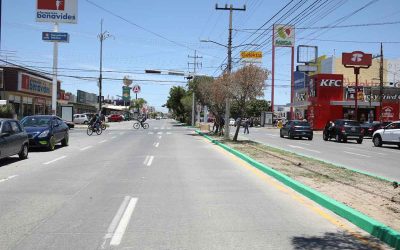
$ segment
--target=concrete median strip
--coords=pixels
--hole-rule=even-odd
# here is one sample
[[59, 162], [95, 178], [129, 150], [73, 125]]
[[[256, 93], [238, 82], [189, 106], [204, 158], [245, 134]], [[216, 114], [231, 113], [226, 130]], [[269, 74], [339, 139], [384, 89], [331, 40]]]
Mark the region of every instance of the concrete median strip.
[[400, 233], [382, 223], [375, 220], [358, 211], [343, 204], [297, 181], [261, 163], [238, 151], [214, 139], [199, 131], [196, 132], [222, 148], [243, 160], [258, 169], [279, 181], [289, 187], [317, 203], [344, 218], [365, 231], [381, 240], [396, 249], [400, 249]]

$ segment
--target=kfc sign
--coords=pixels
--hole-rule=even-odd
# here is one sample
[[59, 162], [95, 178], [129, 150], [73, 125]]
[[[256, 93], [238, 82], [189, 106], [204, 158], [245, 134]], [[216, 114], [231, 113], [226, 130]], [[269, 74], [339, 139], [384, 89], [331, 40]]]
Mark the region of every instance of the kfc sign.
[[342, 85], [342, 80], [325, 79], [321, 79], [320, 84], [320, 86], [325, 87], [341, 87]]
[[37, 22], [42, 22], [63, 23], [70, 23], [77, 24], [77, 0], [37, 0], [36, 19]]
[[370, 67], [372, 64], [372, 54], [365, 54], [364, 52], [360, 51], [353, 51], [355, 52], [347, 53], [342, 53], [342, 64], [348, 66], [349, 66]]

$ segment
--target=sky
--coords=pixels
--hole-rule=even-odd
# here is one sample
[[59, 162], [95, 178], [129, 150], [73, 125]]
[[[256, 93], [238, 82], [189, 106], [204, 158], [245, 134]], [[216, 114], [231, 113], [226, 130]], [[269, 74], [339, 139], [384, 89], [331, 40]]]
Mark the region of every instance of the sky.
[[[156, 75], [144, 74], [145, 69], [175, 70], [189, 72], [188, 63], [194, 61], [187, 56], [193, 56], [196, 49], [201, 64], [196, 70], [198, 74], [218, 76], [226, 63], [227, 51], [225, 47], [210, 43], [199, 42], [207, 39], [226, 44], [228, 39], [229, 11], [214, 10], [216, 2], [221, 7], [229, 3], [241, 9], [246, 4], [246, 11], [234, 11], [233, 16], [233, 46], [250, 43], [256, 45], [239, 47], [233, 50], [234, 70], [241, 66], [238, 59], [240, 50], [263, 50], [262, 66], [271, 70], [271, 33], [262, 31], [270, 28], [273, 22], [284, 23], [295, 23], [297, 28], [304, 28], [339, 25], [382, 23], [387, 24], [340, 28], [296, 29], [296, 45], [309, 45], [318, 46], [319, 55], [339, 55], [343, 52], [361, 50], [367, 53], [379, 54], [380, 42], [384, 42], [384, 56], [391, 59], [400, 58], [400, 1], [396, 0], [262, 0], [228, 1], [224, 2], [203, 0], [187, 1], [170, 0], [166, 1], [98, 0], [78, 0], [78, 24], [60, 24], [59, 31], [70, 33], [70, 43], [59, 44], [59, 71], [62, 88], [75, 94], [77, 89], [98, 94], [97, 80], [82, 80], [75, 77], [98, 77], [100, 44], [97, 36], [100, 32], [100, 20], [103, 19], [103, 29], [113, 35], [103, 43], [103, 77], [110, 78], [103, 81], [103, 96], [112, 98], [122, 94], [122, 77], [129, 76], [135, 84], [140, 84], [142, 92], [137, 96], [146, 99], [151, 106], [155, 106], [157, 110], [166, 112], [161, 106], [166, 103], [169, 91], [172, 86], [186, 86], [184, 76]], [[52, 43], [41, 41], [41, 32], [53, 30], [53, 24], [35, 22], [36, 0], [3, 0], [2, 24], [1, 59], [47, 72], [51, 72], [53, 53]], [[290, 48], [280, 48], [276, 50], [275, 104], [287, 104], [290, 98]], [[271, 100], [270, 80], [267, 80], [264, 99]], [[269, 21], [285, 4], [290, 4], [281, 14]], [[291, 7], [295, 11], [284, 16]]]

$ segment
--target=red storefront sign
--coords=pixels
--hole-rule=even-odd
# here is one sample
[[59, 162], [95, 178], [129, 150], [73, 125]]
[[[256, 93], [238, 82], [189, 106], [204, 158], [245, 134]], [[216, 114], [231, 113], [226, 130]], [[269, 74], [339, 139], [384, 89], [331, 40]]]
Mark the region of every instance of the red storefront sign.
[[368, 67], [372, 65], [372, 54], [365, 54], [364, 52], [360, 51], [353, 51], [355, 52], [347, 53], [342, 53], [342, 64], [348, 66]]
[[318, 74], [310, 77], [309, 92], [309, 99], [310, 105], [308, 109], [308, 115], [307, 119], [310, 123], [313, 129], [322, 129], [329, 120], [342, 118], [343, 112], [343, 108], [340, 106], [333, 106], [329, 103], [332, 101], [343, 101], [343, 75], [333, 74]]

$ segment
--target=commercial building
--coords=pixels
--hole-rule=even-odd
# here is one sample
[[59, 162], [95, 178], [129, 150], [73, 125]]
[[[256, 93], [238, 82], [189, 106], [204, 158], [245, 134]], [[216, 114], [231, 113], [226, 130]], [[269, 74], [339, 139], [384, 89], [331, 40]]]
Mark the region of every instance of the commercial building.
[[[0, 67], [0, 91], [1, 99], [5, 100], [13, 106], [18, 119], [28, 115], [41, 114], [51, 114], [52, 111], [51, 106], [52, 84], [52, 79], [47, 76], [23, 68], [15, 67]], [[58, 90], [60, 90], [60, 81], [57, 86]]]

